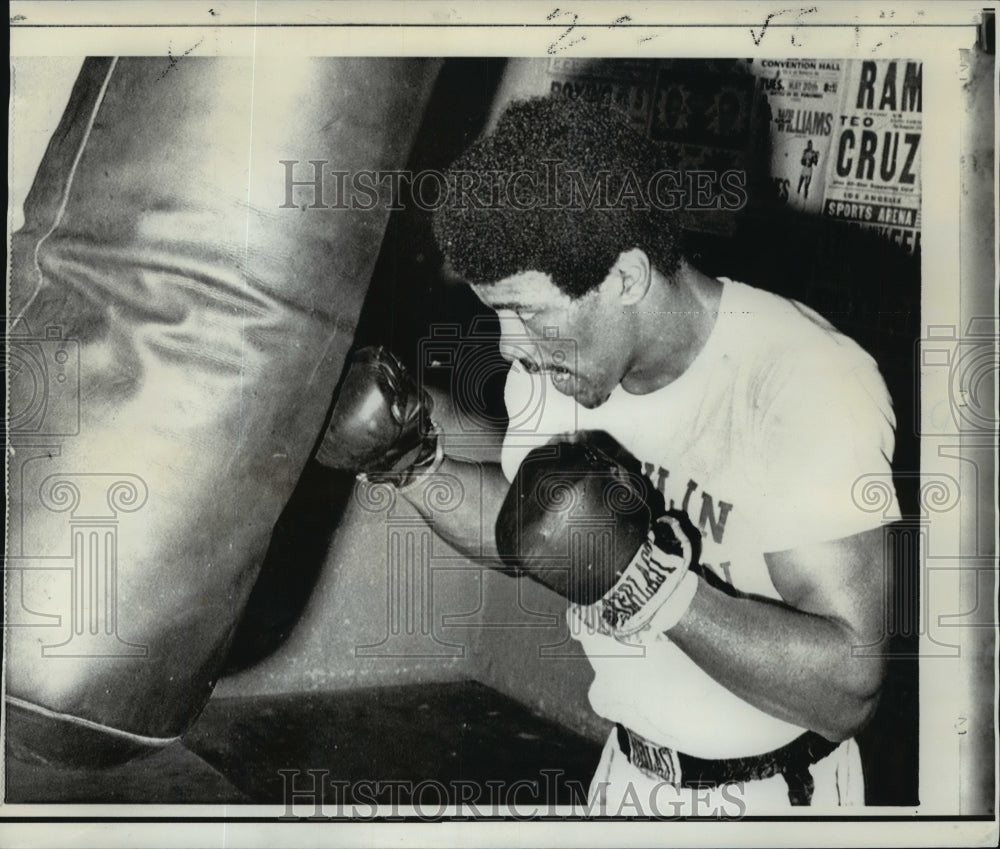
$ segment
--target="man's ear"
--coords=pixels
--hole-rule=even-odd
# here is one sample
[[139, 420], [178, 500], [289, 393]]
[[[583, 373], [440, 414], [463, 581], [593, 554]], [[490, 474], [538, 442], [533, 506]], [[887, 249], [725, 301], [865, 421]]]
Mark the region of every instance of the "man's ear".
[[651, 284], [652, 276], [652, 269], [650, 261], [646, 253], [641, 248], [632, 248], [621, 253], [614, 267], [613, 273], [620, 288], [622, 303], [629, 306], [639, 303], [645, 296]]

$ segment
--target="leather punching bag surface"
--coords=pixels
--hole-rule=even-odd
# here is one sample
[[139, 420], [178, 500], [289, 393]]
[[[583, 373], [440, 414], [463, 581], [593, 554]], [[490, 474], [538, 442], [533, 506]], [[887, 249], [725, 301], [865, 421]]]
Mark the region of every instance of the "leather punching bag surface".
[[[170, 742], [185, 730], [209, 696], [276, 521], [319, 435], [380, 247], [388, 213], [382, 203], [369, 210], [320, 209], [336, 200], [329, 185], [321, 199], [307, 182], [322, 171], [402, 168], [438, 66], [425, 60], [301, 59], [88, 59], [26, 201], [24, 228], [14, 237], [11, 269], [9, 523], [6, 600], [8, 746], [15, 756], [57, 763], [92, 765], [120, 761]], [[282, 208], [290, 191], [295, 208]]]

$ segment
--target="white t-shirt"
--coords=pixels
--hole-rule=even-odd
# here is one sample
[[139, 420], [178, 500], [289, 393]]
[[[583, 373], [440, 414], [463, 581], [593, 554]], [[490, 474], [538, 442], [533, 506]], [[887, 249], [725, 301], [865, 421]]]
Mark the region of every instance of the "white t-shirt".
[[[555, 434], [591, 429], [607, 431], [642, 462], [646, 474], [663, 493], [668, 507], [683, 509], [702, 532], [702, 563], [738, 590], [778, 600], [763, 554], [845, 537], [876, 527], [898, 514], [895, 502], [885, 512], [872, 513], [851, 496], [860, 476], [883, 472], [890, 486], [895, 422], [888, 393], [872, 357], [813, 311], [797, 302], [724, 278], [718, 318], [708, 340], [688, 369], [672, 383], [646, 395], [632, 395], [618, 387], [603, 406], [589, 411], [555, 390], [545, 375], [531, 375], [515, 363], [508, 376], [505, 397], [511, 420], [500, 459], [509, 481], [528, 452]], [[768, 751], [792, 740], [805, 730], [758, 710], [712, 679], [663, 634], [645, 646], [627, 645], [585, 628], [572, 605], [568, 614], [573, 636], [581, 642], [596, 673], [589, 697], [594, 711], [666, 746], [703, 758], [735, 757]]]

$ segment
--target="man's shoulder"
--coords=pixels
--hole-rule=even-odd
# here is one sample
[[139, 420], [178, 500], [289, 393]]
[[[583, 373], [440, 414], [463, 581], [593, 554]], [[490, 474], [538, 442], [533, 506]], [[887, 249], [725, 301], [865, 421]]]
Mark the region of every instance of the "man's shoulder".
[[757, 350], [765, 361], [788, 357], [796, 362], [824, 363], [840, 368], [852, 369], [862, 365], [874, 364], [872, 357], [855, 341], [835, 327], [829, 320], [804, 303], [745, 283], [724, 279], [726, 294], [722, 306], [742, 332], [732, 334], [732, 341], [748, 349]]
[[727, 343], [746, 392], [747, 400], [760, 415], [789, 403], [794, 404], [843, 392], [846, 385], [862, 385], [872, 395], [881, 399], [884, 394], [884, 383], [875, 360], [857, 343], [812, 309], [797, 301], [745, 284], [731, 283], [733, 297], [727, 299], [727, 308], [736, 311], [736, 320], [732, 322]]

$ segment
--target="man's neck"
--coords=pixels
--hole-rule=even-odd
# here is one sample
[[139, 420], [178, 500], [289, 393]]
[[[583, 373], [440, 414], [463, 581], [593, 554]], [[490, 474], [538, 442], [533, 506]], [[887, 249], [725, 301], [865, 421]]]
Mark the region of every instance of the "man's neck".
[[636, 308], [636, 342], [634, 363], [621, 382], [623, 389], [631, 394], [646, 394], [672, 383], [687, 370], [704, 347], [716, 323], [723, 284], [718, 280], [704, 274], [686, 263], [682, 263], [675, 276], [667, 278], [654, 269], [652, 282], [646, 296]]

